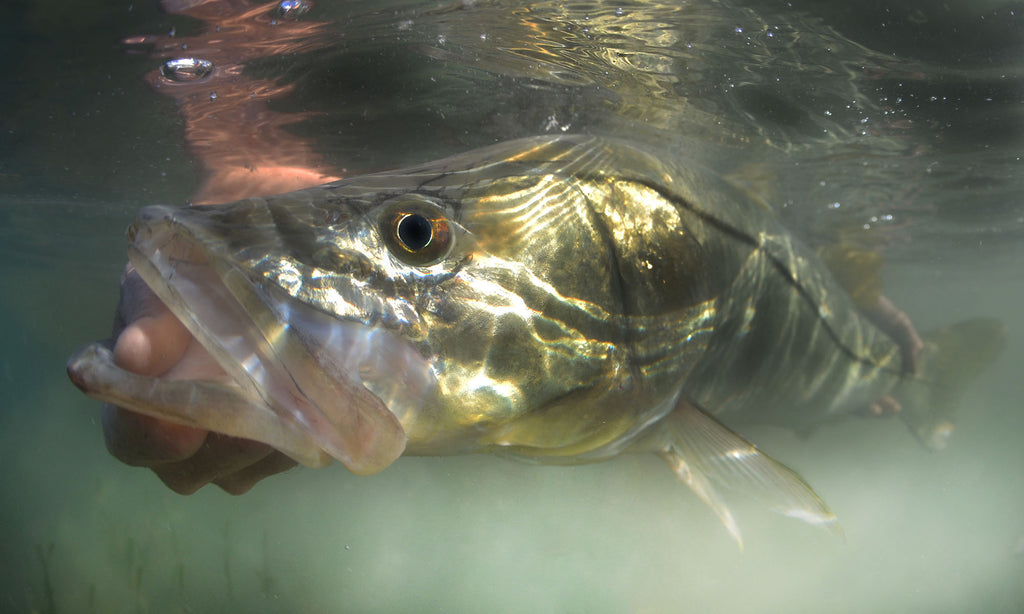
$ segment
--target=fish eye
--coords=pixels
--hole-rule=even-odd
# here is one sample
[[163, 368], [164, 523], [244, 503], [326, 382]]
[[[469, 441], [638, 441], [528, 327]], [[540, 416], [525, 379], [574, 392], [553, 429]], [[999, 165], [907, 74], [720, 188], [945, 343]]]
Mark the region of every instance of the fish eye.
[[397, 220], [396, 227], [396, 235], [398, 239], [405, 248], [411, 251], [419, 251], [425, 249], [430, 243], [433, 238], [433, 228], [430, 221], [424, 216], [417, 213], [413, 213], [401, 217]]
[[384, 216], [382, 229], [385, 240], [392, 254], [405, 263], [416, 266], [422, 266], [432, 264], [447, 255], [451, 242], [451, 230], [448, 220], [438, 212], [426, 207], [412, 204], [404, 207], [400, 206], [394, 208]]

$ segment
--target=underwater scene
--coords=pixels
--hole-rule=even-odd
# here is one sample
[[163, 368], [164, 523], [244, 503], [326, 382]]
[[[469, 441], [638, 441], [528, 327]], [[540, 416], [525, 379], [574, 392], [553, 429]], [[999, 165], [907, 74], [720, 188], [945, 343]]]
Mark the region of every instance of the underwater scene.
[[[1024, 4], [1014, 2], [708, 0], [609, 2], [290, 0], [15, 0], [0, 27], [0, 49], [8, 66], [0, 95], [0, 612], [1024, 612], [1024, 325]], [[167, 304], [217, 384], [192, 386], [204, 375], [133, 378], [110, 338], [131, 323], [121, 293]], [[235, 473], [201, 474], [147, 455], [170, 444], [154, 429], [125, 447], [116, 434], [126, 418], [81, 391], [126, 407], [268, 444]], [[324, 340], [347, 335], [370, 348], [354, 368]], [[252, 443], [211, 434], [196, 459], [220, 444], [249, 455]], [[325, 322], [325, 314], [389, 330], [376, 336]], [[227, 291], [244, 307], [219, 319], [209, 310]], [[178, 413], [174, 398], [191, 407], [222, 398], [224, 412]], [[450, 301], [431, 287], [468, 279]], [[359, 373], [341, 384], [318, 376], [332, 369]], [[254, 289], [236, 282], [239, 270], [262, 274]], [[505, 323], [519, 317], [533, 326], [525, 333]], [[519, 421], [522, 403], [545, 408]], [[124, 275], [129, 258], [146, 284]], [[254, 369], [239, 354], [261, 356]]]

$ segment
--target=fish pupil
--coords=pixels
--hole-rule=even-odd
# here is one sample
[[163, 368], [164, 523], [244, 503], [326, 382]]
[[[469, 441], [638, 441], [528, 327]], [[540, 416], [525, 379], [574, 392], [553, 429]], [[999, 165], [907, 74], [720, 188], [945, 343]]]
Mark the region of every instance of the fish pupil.
[[397, 235], [402, 244], [409, 250], [415, 252], [423, 249], [430, 243], [432, 236], [432, 224], [427, 218], [419, 214], [409, 214], [402, 218], [397, 225]]

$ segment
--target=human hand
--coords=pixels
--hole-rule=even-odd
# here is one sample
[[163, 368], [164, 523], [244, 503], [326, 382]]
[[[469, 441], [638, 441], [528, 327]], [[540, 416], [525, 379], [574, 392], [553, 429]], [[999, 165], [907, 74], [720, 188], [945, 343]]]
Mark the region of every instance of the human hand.
[[[103, 415], [103, 427], [107, 448], [114, 457], [129, 465], [149, 467], [171, 489], [181, 494], [191, 494], [209, 482], [232, 494], [242, 494], [266, 477], [285, 471], [296, 465], [295, 461], [267, 445], [156, 419], [106, 404]], [[224, 373], [184, 326], [146, 285], [130, 265], [121, 282], [121, 294], [114, 325], [114, 360], [119, 367], [137, 374], [175, 379], [213, 378]]]

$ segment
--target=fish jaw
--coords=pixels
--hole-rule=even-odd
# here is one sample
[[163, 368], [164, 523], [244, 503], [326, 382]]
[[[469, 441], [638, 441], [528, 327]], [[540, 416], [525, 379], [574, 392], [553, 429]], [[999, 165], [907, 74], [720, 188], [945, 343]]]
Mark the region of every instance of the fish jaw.
[[[372, 474], [390, 465], [405, 449], [406, 435], [392, 407], [401, 414], [410, 410], [405, 404], [430, 386], [429, 364], [405, 341], [386, 330], [330, 315], [291, 297], [287, 292], [240, 264], [224, 234], [242, 229], [250, 208], [257, 212], [261, 201], [255, 200], [230, 204], [232, 224], [225, 226], [215, 207], [176, 209], [164, 207], [143, 208], [129, 230], [129, 259], [142, 278], [226, 372], [237, 393], [251, 405], [262, 404], [276, 416], [263, 433], [247, 433], [246, 437], [272, 444], [281, 439], [274, 429], [304, 434], [308, 449], [292, 456], [308, 465], [318, 449], [337, 459], [355, 474]], [[388, 400], [391, 407], [367, 387], [384, 378], [394, 379], [394, 370], [404, 370], [411, 389]], [[211, 430], [234, 434], [218, 420], [209, 418]], [[190, 423], [203, 428], [205, 420], [192, 417]]]
[[67, 362], [67, 372], [70, 379], [78, 388], [91, 397], [127, 410], [155, 418], [241, 438], [262, 441], [308, 467], [322, 467], [331, 463], [331, 457], [321, 450], [308, 434], [287, 424], [260, 398], [250, 398], [230, 382], [145, 376], [128, 371], [116, 364], [112, 350], [102, 342], [94, 342], [77, 351]]

